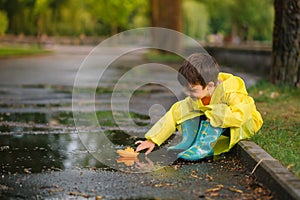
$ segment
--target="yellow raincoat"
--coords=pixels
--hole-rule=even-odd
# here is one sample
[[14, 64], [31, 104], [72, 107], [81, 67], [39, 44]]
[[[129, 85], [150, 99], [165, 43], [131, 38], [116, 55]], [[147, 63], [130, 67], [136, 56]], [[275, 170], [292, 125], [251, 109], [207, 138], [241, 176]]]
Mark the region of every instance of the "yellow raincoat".
[[176, 102], [164, 116], [146, 133], [145, 137], [158, 145], [160, 145], [172, 135], [175, 131], [177, 126], [181, 123], [187, 120], [204, 114], [210, 121], [211, 125], [215, 127], [230, 128], [230, 137], [228, 137], [221, 135], [214, 147], [214, 154], [217, 155], [221, 153], [229, 151], [233, 146], [241, 140], [249, 138], [255, 134], [261, 127], [263, 123], [261, 115], [256, 109], [253, 98], [248, 95], [245, 85], [242, 79], [227, 73], [219, 73], [220, 84], [215, 89], [212, 95], [209, 105], [203, 105], [201, 100], [197, 100], [195, 101], [188, 97], [181, 101]]

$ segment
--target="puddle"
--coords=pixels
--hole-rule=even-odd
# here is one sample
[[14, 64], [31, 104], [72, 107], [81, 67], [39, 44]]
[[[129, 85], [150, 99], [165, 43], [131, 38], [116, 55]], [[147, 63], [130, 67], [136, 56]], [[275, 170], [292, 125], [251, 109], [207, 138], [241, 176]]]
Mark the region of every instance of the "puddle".
[[0, 119], [1, 121], [18, 122], [28, 123], [35, 124], [48, 124], [55, 123], [67, 125], [73, 125], [72, 112], [68, 112], [40, 113], [12, 113], [6, 112], [8, 113], [0, 113]]
[[[78, 135], [74, 125], [72, 112], [34, 113], [0, 113], [0, 158], [1, 156], [0, 167], [1, 173], [5, 174], [16, 173], [37, 173], [52, 170], [63, 170], [76, 167], [82, 168], [85, 167], [92, 167], [110, 169], [109, 165], [116, 169], [122, 169], [126, 171], [131, 171], [134, 164], [149, 163], [153, 166], [159, 162], [146, 160], [143, 156], [139, 159], [127, 160], [120, 159], [116, 152], [119, 149], [123, 149], [127, 146], [135, 146], [134, 142], [139, 139], [139, 135], [143, 135], [146, 131], [150, 121], [148, 116], [130, 112], [130, 116], [133, 120], [140, 128], [124, 127], [120, 128], [115, 123], [111, 111], [97, 111], [96, 115], [101, 127], [83, 127], [86, 129]], [[123, 125], [126, 125], [126, 113], [118, 112], [114, 113], [123, 119]], [[85, 144], [93, 144], [95, 151], [89, 147], [87, 149]], [[103, 134], [109, 142], [103, 144]]]
[[14, 134], [37, 134], [46, 133], [44, 134], [51, 133], [69, 133], [75, 130], [74, 124], [71, 112], [65, 112], [39, 113], [41, 112], [33, 113], [13, 113], [7, 112], [5, 113], [0, 113], [0, 134], [7, 134], [5, 135]]
[[63, 170], [67, 168], [78, 166], [86, 166], [91, 165], [99, 167], [95, 164], [102, 165], [96, 162], [83, 148], [77, 134], [54, 134], [34, 135], [30, 134], [20, 135], [15, 134], [11, 135], [0, 135], [0, 155], [1, 159], [0, 163], [1, 167], [1, 173], [5, 174], [10, 173], [35, 173], [50, 170]]
[[[116, 152], [119, 149], [123, 149], [127, 146], [135, 147], [134, 143], [138, 138], [127, 134], [120, 130], [113, 130], [111, 131], [104, 131], [104, 134], [110, 142], [103, 144], [103, 140], [99, 137], [99, 133], [86, 133], [85, 135], [71, 134], [22, 134], [0, 135], [0, 155], [1, 159], [0, 164], [0, 168], [1, 174], [28, 173], [37, 173], [49, 171], [62, 171], [67, 169], [80, 168], [100, 168], [108, 170], [117, 169], [129, 172], [136, 172], [153, 171], [153, 169], [160, 168], [166, 164], [164, 163], [168, 160], [166, 157], [169, 156], [167, 152], [159, 153], [159, 160], [154, 151], [152, 156], [145, 157], [144, 154], [140, 154], [139, 157], [130, 159], [121, 159]], [[89, 144], [96, 148], [94, 151], [88, 146], [89, 152], [82, 143], [82, 140], [87, 141], [85, 136], [89, 138]], [[163, 161], [161, 161], [161, 157], [165, 157]], [[174, 159], [171, 157], [168, 159]]]
[[[109, 169], [107, 167], [95, 159], [83, 146], [78, 134], [39, 134], [35, 135], [31, 134], [14, 134], [10, 135], [0, 135], [0, 155], [1, 159], [0, 164], [0, 169], [2, 174], [15, 173], [37, 173], [52, 170], [59, 171], [76, 167], [81, 168], [88, 168], [92, 167]], [[116, 148], [123, 148], [123, 145], [133, 145], [133, 139], [128, 135], [121, 131], [106, 131], [105, 133], [108, 137], [116, 146]], [[117, 155], [114, 156], [117, 160]]]

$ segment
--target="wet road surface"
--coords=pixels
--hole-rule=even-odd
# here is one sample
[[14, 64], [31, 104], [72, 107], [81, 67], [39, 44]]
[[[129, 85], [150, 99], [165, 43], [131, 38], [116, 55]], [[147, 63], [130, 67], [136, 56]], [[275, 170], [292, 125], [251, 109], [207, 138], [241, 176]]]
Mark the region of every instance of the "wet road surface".
[[[126, 173], [126, 170], [131, 172], [157, 165], [156, 161], [141, 155], [135, 160], [123, 160], [118, 158], [117, 154], [113, 154], [111, 158], [115, 164], [121, 171], [99, 162], [85, 147], [80, 139], [74, 124], [72, 112], [72, 93], [75, 76], [82, 62], [92, 48], [88, 47], [70, 48], [60, 46], [55, 54], [43, 56], [0, 60], [0, 173], [0, 198], [5, 199], [38, 199], [53, 198], [66, 199], [70, 198], [89, 199], [200, 199], [210, 198], [215, 199], [245, 199], [270, 198], [270, 192], [254, 179], [234, 155], [229, 154], [216, 157], [214, 161], [206, 161], [195, 163], [177, 162], [149, 173]], [[134, 146], [134, 141], [143, 136], [146, 130], [177, 100], [177, 96], [164, 87], [154, 84], [140, 86], [130, 98], [129, 109], [137, 126], [133, 127], [128, 125], [126, 116], [122, 118], [122, 127], [114, 122], [111, 111], [111, 101], [114, 84], [127, 71], [134, 66], [145, 63], [140, 57], [143, 52], [136, 52], [116, 62], [106, 71], [95, 93], [97, 119], [101, 125], [101, 129], [115, 146], [116, 150], [128, 146]], [[150, 72], [152, 77], [163, 77], [171, 86], [176, 84], [173, 75], [167, 71], [162, 70]], [[86, 90], [90, 89], [93, 85], [89, 82], [89, 73], [93, 73], [92, 68], [84, 77]], [[85, 112], [85, 94], [74, 103], [82, 103], [82, 108]], [[87, 127], [87, 134], [99, 131], [98, 127]], [[122, 106], [122, 98], [115, 100]], [[250, 84], [253, 79], [248, 79]], [[181, 91], [175, 91], [178, 95]]]

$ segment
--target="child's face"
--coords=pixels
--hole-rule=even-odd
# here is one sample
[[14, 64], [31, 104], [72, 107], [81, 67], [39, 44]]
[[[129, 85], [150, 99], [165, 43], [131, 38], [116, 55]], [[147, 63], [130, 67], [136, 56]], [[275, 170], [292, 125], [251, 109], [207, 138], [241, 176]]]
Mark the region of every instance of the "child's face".
[[207, 87], [204, 88], [202, 85], [198, 84], [188, 84], [190, 85], [184, 88], [185, 90], [186, 95], [190, 96], [193, 100], [201, 99], [205, 97], [210, 96], [210, 94]]

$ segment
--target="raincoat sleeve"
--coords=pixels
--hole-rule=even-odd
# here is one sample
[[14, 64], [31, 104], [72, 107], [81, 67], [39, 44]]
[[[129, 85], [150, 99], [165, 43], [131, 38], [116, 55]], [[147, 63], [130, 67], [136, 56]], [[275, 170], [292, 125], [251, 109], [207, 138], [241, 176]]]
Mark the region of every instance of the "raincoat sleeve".
[[259, 130], [262, 124], [262, 119], [260, 113], [256, 109], [256, 105], [255, 107], [254, 101], [251, 97], [244, 93], [240, 93], [231, 93], [225, 94], [226, 103], [214, 104], [208, 106], [210, 109], [205, 112], [205, 114], [210, 121], [212, 126], [225, 128], [234, 127], [240, 127], [247, 122], [251, 121], [251, 123], [254, 126], [249, 131], [253, 132], [253, 134]]
[[191, 99], [187, 98], [185, 100], [179, 101], [172, 105], [172, 106], [168, 112], [158, 121], [154, 124], [152, 128], [145, 134], [145, 138], [152, 141], [159, 146], [166, 140], [175, 132], [176, 128], [177, 125], [188, 118], [192, 118], [196, 116], [199, 116], [199, 112], [193, 112], [193, 108], [191, 104], [190, 105], [190, 100]]
[[172, 110], [171, 108], [159, 121], [158, 121], [154, 124], [152, 128], [146, 133], [145, 138], [152, 141], [159, 146], [172, 135], [172, 134], [176, 129], [176, 124]]

